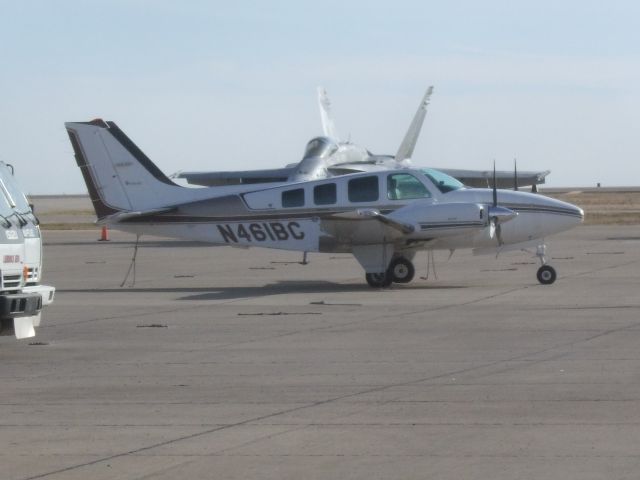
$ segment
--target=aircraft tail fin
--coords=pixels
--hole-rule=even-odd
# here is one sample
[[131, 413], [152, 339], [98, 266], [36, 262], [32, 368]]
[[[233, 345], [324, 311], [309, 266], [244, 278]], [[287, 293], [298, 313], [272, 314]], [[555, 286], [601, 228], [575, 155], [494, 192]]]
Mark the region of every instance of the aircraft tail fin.
[[318, 99], [323, 131], [323, 135], [339, 141], [339, 138], [337, 130], [335, 126], [331, 112], [331, 103], [326, 90], [324, 87], [318, 87]]
[[411, 158], [413, 154], [415, 146], [419, 137], [433, 90], [433, 86], [430, 86], [427, 90], [410, 125], [400, 146], [395, 156], [395, 159], [398, 164], [402, 164], [406, 160]]
[[160, 169], [134, 144], [114, 122], [106, 122], [102, 120], [94, 120], [90, 122], [77, 122], [65, 124], [74, 152], [77, 163], [81, 171], [99, 222], [110, 218], [117, 219], [127, 213], [140, 213], [166, 208], [188, 199], [191, 195], [186, 195], [190, 189], [177, 185], [164, 175]]

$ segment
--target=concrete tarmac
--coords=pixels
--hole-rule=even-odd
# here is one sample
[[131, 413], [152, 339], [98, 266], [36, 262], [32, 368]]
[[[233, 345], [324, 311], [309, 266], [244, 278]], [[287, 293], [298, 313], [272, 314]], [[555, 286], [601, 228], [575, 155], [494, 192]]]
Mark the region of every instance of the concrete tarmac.
[[[548, 240], [553, 264], [560, 277], [552, 287], [537, 284], [535, 259], [524, 253], [477, 257], [459, 251], [447, 262], [448, 252], [435, 252], [437, 275], [383, 291], [367, 288], [360, 268], [349, 255], [310, 254], [310, 265], [300, 265], [298, 253], [213, 247], [153, 239], [143, 241], [138, 253], [135, 286], [120, 287], [132, 256], [133, 236], [113, 233], [111, 242], [97, 242], [97, 231], [45, 232], [45, 281], [58, 287], [56, 301], [45, 311], [38, 335], [32, 342], [0, 337], [0, 479], [339, 479], [613, 479], [637, 479], [640, 466], [640, 226], [581, 227]], [[418, 276], [426, 276], [425, 253], [417, 257]]]

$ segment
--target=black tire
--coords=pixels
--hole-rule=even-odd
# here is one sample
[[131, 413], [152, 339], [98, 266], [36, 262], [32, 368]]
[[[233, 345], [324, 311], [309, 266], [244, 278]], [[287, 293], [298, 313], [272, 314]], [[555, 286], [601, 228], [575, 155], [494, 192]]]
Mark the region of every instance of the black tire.
[[408, 283], [412, 281], [414, 277], [415, 273], [415, 268], [410, 260], [403, 257], [398, 257], [393, 259], [388, 269], [388, 273], [391, 277], [393, 282], [398, 283]]
[[381, 273], [366, 273], [365, 277], [367, 282], [370, 287], [375, 288], [384, 288], [390, 286], [392, 282], [392, 276], [387, 272], [383, 272]]
[[543, 265], [538, 269], [537, 274], [537, 278], [540, 283], [544, 285], [549, 285], [554, 283], [557, 277], [555, 269], [549, 265]]

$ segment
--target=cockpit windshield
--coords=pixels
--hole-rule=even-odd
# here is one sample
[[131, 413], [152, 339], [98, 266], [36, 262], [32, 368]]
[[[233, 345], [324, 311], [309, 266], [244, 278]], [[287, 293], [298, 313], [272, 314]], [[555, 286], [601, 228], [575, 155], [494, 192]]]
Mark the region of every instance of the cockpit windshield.
[[304, 158], [313, 157], [327, 157], [335, 153], [338, 149], [338, 145], [328, 137], [318, 137], [309, 141], [305, 149]]
[[430, 168], [422, 169], [422, 171], [436, 186], [442, 193], [445, 193], [463, 188], [464, 188], [464, 184], [452, 177], [440, 171]]

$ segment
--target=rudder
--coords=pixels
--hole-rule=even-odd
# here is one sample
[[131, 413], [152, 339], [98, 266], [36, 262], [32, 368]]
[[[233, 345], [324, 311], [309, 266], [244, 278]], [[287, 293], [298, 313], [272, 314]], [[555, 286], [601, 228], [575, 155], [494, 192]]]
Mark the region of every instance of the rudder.
[[165, 207], [171, 204], [184, 189], [167, 178], [160, 170], [122, 131], [114, 122], [105, 122], [100, 119], [89, 122], [65, 123], [75, 155], [77, 164], [80, 168], [99, 220], [119, 212], [142, 211]]

